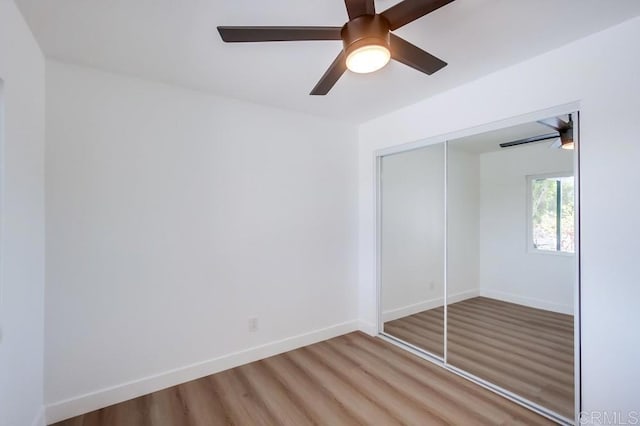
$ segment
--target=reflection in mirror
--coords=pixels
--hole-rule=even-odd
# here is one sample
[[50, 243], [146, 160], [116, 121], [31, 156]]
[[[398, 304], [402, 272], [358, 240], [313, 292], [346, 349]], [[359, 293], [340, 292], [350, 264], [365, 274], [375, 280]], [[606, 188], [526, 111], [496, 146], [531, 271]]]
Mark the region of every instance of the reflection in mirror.
[[444, 353], [444, 177], [444, 144], [437, 144], [415, 150], [382, 157], [380, 190], [381, 194], [381, 261], [381, 307], [385, 333], [441, 357]]
[[[513, 144], [508, 142], [532, 139], [554, 131], [546, 122], [535, 122], [448, 142], [447, 151], [447, 363], [569, 419], [574, 418], [574, 290], [576, 281], [573, 149], [563, 149], [559, 131], [553, 137], [541, 141]], [[569, 123], [569, 116], [562, 116], [553, 123]]]

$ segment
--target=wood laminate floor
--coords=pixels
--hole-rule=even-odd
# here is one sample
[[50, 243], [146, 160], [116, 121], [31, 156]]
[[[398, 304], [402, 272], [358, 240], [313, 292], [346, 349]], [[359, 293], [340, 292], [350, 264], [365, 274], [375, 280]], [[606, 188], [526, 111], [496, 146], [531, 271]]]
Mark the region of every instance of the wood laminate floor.
[[[478, 297], [448, 305], [448, 363], [513, 392], [569, 418], [574, 417], [574, 341], [573, 316], [561, 314], [482, 297]], [[443, 308], [437, 308], [385, 323], [384, 328], [387, 333], [436, 354], [441, 354], [443, 345]]]
[[61, 422], [57, 426], [145, 426], [266, 425], [415, 425], [532, 425], [553, 424], [548, 420], [433, 364], [379, 339], [355, 332], [186, 383]]

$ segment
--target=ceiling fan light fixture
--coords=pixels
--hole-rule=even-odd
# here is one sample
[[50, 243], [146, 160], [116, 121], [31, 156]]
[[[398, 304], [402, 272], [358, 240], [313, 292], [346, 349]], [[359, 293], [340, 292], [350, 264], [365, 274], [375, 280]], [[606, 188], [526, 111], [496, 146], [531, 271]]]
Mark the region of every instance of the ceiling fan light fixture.
[[351, 20], [343, 26], [341, 33], [347, 69], [353, 72], [362, 74], [369, 73], [379, 70], [387, 64], [391, 58], [390, 47], [389, 24], [387, 20], [379, 15], [363, 15]]
[[574, 148], [574, 142], [572, 139], [571, 141], [563, 142], [561, 144], [561, 148], [564, 149], [569, 150], [573, 150]]
[[384, 46], [376, 44], [371, 44], [369, 45], [365, 45], [355, 49], [348, 54], [346, 61], [347, 68], [353, 72], [362, 74], [374, 72], [384, 67], [389, 61], [391, 56], [388, 48]]
[[573, 150], [574, 148], [573, 128], [571, 127], [561, 132], [560, 136], [561, 144], [561, 148], [567, 150]]
[[357, 73], [370, 73], [380, 69], [393, 59], [420, 72], [430, 75], [445, 67], [447, 63], [392, 33], [391, 30], [396, 30], [454, 1], [449, 0], [395, 0], [394, 5], [380, 13], [376, 13], [375, 0], [344, 0], [349, 19], [342, 27], [332, 26], [218, 26], [217, 28], [223, 41], [236, 43], [249, 42], [273, 42], [327, 40], [342, 40], [343, 48], [336, 57], [309, 94], [315, 96], [326, 95], [347, 70]]

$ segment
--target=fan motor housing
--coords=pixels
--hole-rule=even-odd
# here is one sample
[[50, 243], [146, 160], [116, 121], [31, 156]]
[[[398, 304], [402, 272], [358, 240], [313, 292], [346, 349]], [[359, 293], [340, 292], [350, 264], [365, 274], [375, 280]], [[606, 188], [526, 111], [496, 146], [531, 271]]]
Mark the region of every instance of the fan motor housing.
[[390, 42], [390, 38], [389, 34], [390, 28], [389, 22], [382, 15], [363, 15], [349, 21], [342, 27], [341, 36], [343, 41], [344, 51], [347, 56], [355, 50], [361, 47], [371, 45], [379, 45], [389, 49]]
[[568, 144], [573, 142], [574, 141], [573, 134], [573, 130], [572, 126], [567, 128], [559, 131], [562, 145]]

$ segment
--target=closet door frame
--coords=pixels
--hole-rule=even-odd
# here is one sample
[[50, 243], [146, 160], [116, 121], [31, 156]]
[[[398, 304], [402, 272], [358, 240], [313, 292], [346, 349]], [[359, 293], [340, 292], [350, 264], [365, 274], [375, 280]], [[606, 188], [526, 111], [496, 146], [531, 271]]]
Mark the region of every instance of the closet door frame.
[[[445, 134], [405, 144], [397, 145], [378, 150], [373, 155], [375, 175], [375, 192], [374, 197], [376, 217], [374, 233], [375, 243], [375, 266], [374, 275], [376, 283], [377, 329], [379, 337], [443, 368], [475, 383], [531, 410], [561, 424], [579, 424], [582, 405], [581, 370], [581, 347], [580, 343], [581, 329], [581, 289], [580, 212], [581, 185], [580, 172], [580, 105], [578, 101], [568, 104], [553, 107], [467, 129], [455, 130]], [[447, 205], [447, 169], [448, 141], [451, 140], [536, 121], [553, 116], [565, 115], [571, 113], [574, 121], [574, 138], [578, 141], [575, 145], [574, 163], [575, 195], [575, 270], [574, 305], [574, 419], [568, 419], [529, 400], [447, 363]], [[385, 156], [414, 150], [444, 142], [444, 171], [445, 175], [444, 184], [444, 252], [444, 357], [440, 358], [415, 346], [384, 333], [381, 297], [382, 287], [381, 271], [382, 249], [382, 173], [382, 160]]]
[[[447, 270], [446, 266], [447, 238], [447, 213], [446, 209], [447, 203], [447, 142], [435, 140], [432, 142], [398, 151], [376, 153], [375, 160], [376, 198], [376, 273], [377, 328], [378, 334], [386, 340], [391, 342], [422, 357], [440, 364], [446, 363], [447, 328], [446, 301], [447, 295], [446, 278]], [[384, 331], [384, 324], [382, 298], [382, 230], [382, 203], [383, 158], [387, 156], [414, 151], [430, 146], [439, 145], [443, 145], [443, 199], [444, 203], [443, 220], [443, 257], [444, 261], [443, 280], [444, 293], [443, 298], [444, 305], [443, 320], [443, 357], [412, 344]]]

